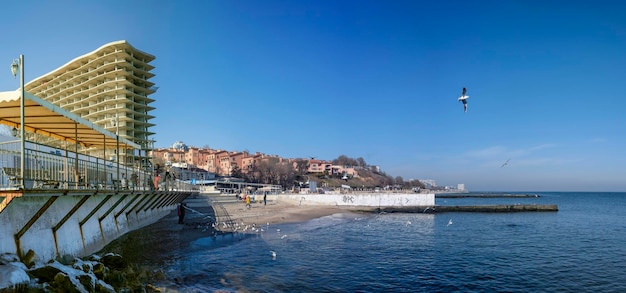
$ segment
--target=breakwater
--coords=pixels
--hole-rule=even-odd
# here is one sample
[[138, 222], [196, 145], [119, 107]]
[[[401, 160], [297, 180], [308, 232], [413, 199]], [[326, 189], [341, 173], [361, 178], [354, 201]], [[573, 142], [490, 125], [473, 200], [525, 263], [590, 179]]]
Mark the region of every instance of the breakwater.
[[[455, 212], [468, 212], [491, 213], [514, 212], [554, 212], [558, 211], [558, 206], [554, 204], [538, 205], [540, 204], [520, 204], [508, 205], [501, 204], [497, 205], [490, 205], [452, 206], [408, 207], [381, 207], [375, 210], [378, 212], [386, 212], [390, 213], [394, 212], [403, 213], [432, 213]], [[372, 211], [372, 209], [366, 209], [362, 211]]]
[[464, 194], [458, 193], [450, 193], [448, 194], [436, 194], [435, 197], [438, 198], [527, 198], [540, 197], [536, 194], [519, 194], [497, 193], [462, 193]]

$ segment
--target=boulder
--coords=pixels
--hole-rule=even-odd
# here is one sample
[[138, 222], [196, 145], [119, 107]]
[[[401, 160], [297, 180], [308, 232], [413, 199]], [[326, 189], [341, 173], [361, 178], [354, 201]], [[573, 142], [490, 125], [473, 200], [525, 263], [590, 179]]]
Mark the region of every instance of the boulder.
[[71, 277], [63, 272], [60, 272], [54, 276], [54, 287], [56, 287], [58, 292], [79, 293], [87, 293], [90, 292], [86, 290], [80, 282], [76, 282], [76, 280]]
[[111, 269], [116, 269], [120, 270], [126, 267], [126, 264], [124, 260], [121, 255], [112, 253], [106, 253], [102, 258], [102, 263], [107, 267]]
[[50, 264], [41, 267], [37, 267], [30, 270], [29, 269], [29, 274], [35, 278], [39, 279], [40, 284], [41, 283], [46, 282], [50, 282], [49, 283], [54, 281], [56, 275], [62, 271], [60, 267], [51, 265]]
[[116, 293], [114, 287], [101, 280], [97, 280], [96, 285], [96, 292], [115, 293]]

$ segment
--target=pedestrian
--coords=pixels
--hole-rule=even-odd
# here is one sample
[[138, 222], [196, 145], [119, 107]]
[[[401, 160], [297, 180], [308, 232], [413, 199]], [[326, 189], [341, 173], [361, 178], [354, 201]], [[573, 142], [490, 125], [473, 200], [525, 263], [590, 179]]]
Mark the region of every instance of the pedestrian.
[[250, 206], [251, 201], [250, 196], [247, 196], [245, 200], [246, 202], [246, 206], [249, 210]]
[[122, 174], [121, 184], [121, 188], [125, 190], [126, 189], [128, 189], [126, 175], [124, 174]]
[[263, 198], [264, 204], [265, 205], [266, 205], [267, 195], [267, 191], [265, 191], [264, 194]]
[[158, 186], [160, 178], [161, 178], [159, 174], [158, 173], [154, 179], [154, 184], [155, 190], [159, 190], [159, 186]]
[[148, 175], [145, 179], [145, 181], [144, 186], [148, 186], [149, 187], [151, 191], [153, 191], [155, 190], [155, 186], [154, 181], [152, 177], [152, 175]]
[[136, 172], [134, 170], [130, 177], [131, 179], [130, 181], [131, 183], [133, 191], [137, 186], [138, 188], [138, 177]]
[[178, 207], [178, 218], [179, 216], [178, 224], [184, 224], [185, 209], [185, 205], [184, 203], [180, 203]]

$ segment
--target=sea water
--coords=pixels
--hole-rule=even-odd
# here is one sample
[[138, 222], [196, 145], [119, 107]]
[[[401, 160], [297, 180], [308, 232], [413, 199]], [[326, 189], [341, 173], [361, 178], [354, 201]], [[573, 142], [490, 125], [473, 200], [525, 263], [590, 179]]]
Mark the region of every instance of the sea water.
[[254, 235], [234, 234], [199, 239], [186, 248], [173, 252], [164, 269], [172, 281], [162, 285], [173, 292], [465, 292], [626, 292], [626, 193], [589, 193], [539, 192], [539, 197], [521, 198], [463, 198], [457, 199], [437, 198], [437, 205], [506, 204], [558, 204], [559, 212], [408, 214], [404, 213], [370, 214], [338, 214], [296, 224], [261, 225], [264, 231]]

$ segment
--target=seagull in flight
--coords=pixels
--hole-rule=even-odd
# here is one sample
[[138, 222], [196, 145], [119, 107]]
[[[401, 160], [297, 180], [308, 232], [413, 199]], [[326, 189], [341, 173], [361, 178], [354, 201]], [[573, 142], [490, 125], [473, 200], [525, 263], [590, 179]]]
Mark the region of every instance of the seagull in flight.
[[454, 224], [453, 223], [452, 219], [450, 219], [447, 224], [447, 226]]
[[509, 159], [501, 165], [501, 168], [507, 165], [509, 164], [507, 163], [511, 160]]
[[270, 251], [270, 253], [272, 257], [272, 259], [276, 259], [277, 254], [276, 253], [275, 251]]
[[462, 102], [464, 107], [464, 112], [467, 112], [467, 99], [470, 97], [466, 95], [467, 90], [464, 86], [461, 96], [458, 99], [458, 101]]

